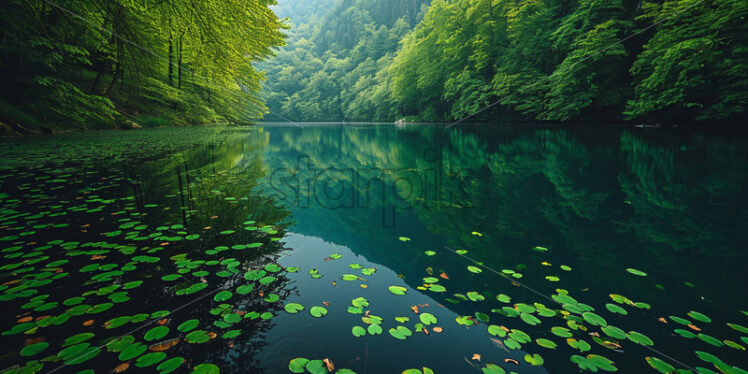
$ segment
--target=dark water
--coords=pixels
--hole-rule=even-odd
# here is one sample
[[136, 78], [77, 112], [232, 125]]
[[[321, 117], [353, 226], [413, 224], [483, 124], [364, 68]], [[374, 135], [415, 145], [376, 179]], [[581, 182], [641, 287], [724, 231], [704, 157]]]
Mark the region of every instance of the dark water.
[[[0, 244], [1, 368], [17, 367], [30, 372], [109, 372], [126, 362], [128, 372], [164, 372], [181, 362], [175, 373], [216, 369], [226, 373], [288, 373], [291, 359], [325, 360], [358, 373], [397, 373], [426, 366], [437, 373], [499, 373], [654, 372], [745, 373], [748, 341], [747, 230], [748, 137], [733, 131], [591, 127], [558, 128], [524, 127], [267, 126], [249, 129], [161, 129], [132, 132], [105, 132], [28, 139], [0, 144]], [[404, 326], [413, 335], [394, 337], [388, 330]], [[350, 306], [359, 296], [369, 302], [358, 311]], [[296, 314], [283, 309], [292, 302], [305, 308]], [[315, 305], [328, 313], [318, 318], [309, 314]], [[405, 287], [405, 295], [392, 294], [390, 286]], [[195, 319], [198, 324], [190, 331], [183, 322]], [[364, 336], [353, 336], [354, 325], [363, 328]], [[84, 333], [81, 342], [66, 339]]]

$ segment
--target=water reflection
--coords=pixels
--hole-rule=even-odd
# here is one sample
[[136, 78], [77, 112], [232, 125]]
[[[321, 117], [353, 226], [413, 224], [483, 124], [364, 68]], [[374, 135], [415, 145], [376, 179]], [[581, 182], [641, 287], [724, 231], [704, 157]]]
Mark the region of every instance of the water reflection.
[[[524, 273], [523, 282], [549, 296], [558, 286], [580, 293], [599, 309], [609, 300], [608, 293], [621, 293], [656, 305], [655, 312], [641, 311], [620, 324], [645, 329], [650, 337], [676, 350], [672, 353], [695, 365], [692, 346], [672, 336], [672, 330], [656, 321], [659, 317], [699, 310], [723, 321], [739, 318], [738, 309], [744, 306], [744, 295], [733, 286], [748, 283], [743, 267], [746, 262], [746, 238], [740, 234], [748, 221], [745, 199], [740, 198], [746, 186], [748, 148], [745, 139], [689, 130], [651, 132], [642, 129], [598, 128], [567, 129], [488, 127], [438, 128], [267, 127], [270, 138], [266, 154], [271, 173], [263, 189], [291, 211], [296, 223], [290, 230], [341, 245], [400, 274], [413, 289], [421, 285], [427, 267], [449, 274], [462, 272], [467, 263], [442, 251], [443, 246], [468, 250], [469, 256], [495, 269], [511, 269]], [[507, 288], [505, 279], [479, 284], [470, 278], [454, 277], [448, 289], [465, 291], [487, 287], [494, 295]], [[488, 313], [491, 307], [449, 303], [451, 294], [432, 296], [459, 314]], [[622, 359], [616, 361], [624, 372], [644, 370], [645, 362]], [[644, 285], [624, 270], [629, 267], [645, 269], [649, 275]], [[551, 353], [550, 367], [565, 367], [569, 357]], [[539, 244], [552, 250], [540, 256], [530, 249]], [[424, 250], [440, 251], [438, 261], [423, 255]], [[731, 332], [723, 324], [711, 331], [717, 335]], [[739, 358], [740, 354], [729, 350], [722, 358]], [[569, 273], [557, 269], [561, 263], [575, 269]], [[561, 277], [561, 283], [548, 282], [547, 275]], [[399, 236], [411, 238], [407, 245], [398, 240]], [[540, 266], [545, 261], [553, 267]]]

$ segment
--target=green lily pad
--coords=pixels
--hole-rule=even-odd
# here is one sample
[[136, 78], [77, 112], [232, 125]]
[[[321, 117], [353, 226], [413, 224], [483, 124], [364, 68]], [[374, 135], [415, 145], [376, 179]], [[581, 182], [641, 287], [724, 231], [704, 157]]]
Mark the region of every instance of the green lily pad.
[[160, 374], [166, 374], [174, 371], [178, 369], [186, 360], [181, 357], [175, 357], [160, 363], [156, 368]]
[[284, 310], [289, 313], [291, 314], [295, 314], [303, 310], [304, 308], [305, 307], [300, 304], [296, 303], [289, 303], [284, 306]]
[[675, 372], [675, 368], [673, 366], [658, 358], [652, 357], [645, 357], [646, 362], [653, 368], [661, 373], [666, 374]]
[[711, 323], [712, 320], [707, 316], [701, 313], [694, 311], [689, 311], [691, 312], [687, 313], [690, 317], [698, 321], [706, 323]]
[[322, 360], [310, 360], [305, 366], [305, 368], [309, 373], [314, 374], [328, 374], [328, 371], [324, 364]]
[[199, 320], [195, 319], [191, 319], [186, 321], [185, 321], [178, 326], [177, 330], [181, 332], [188, 332], [192, 330], [198, 326], [199, 322]]
[[544, 361], [544, 359], [538, 354], [532, 354], [532, 355], [528, 353], [529, 354], [525, 354], [524, 359], [525, 361], [529, 363], [533, 366], [539, 366], [543, 365]]
[[407, 292], [407, 288], [400, 286], [389, 286], [388, 290], [393, 294], [398, 295], [403, 295]]
[[144, 339], [147, 341], [152, 341], [161, 339], [167, 335], [170, 329], [166, 326], [158, 326], [151, 329], [145, 334]]
[[305, 358], [294, 358], [289, 362], [288, 369], [293, 373], [304, 373], [306, 370], [306, 364], [311, 360], [309, 360]]
[[643, 272], [643, 271], [632, 268], [628, 268], [625, 270], [631, 274], [644, 277], [645, 276], [647, 276], [647, 273]]
[[629, 331], [628, 335], [627, 333], [627, 338], [633, 342], [646, 346], [650, 346], [654, 345], [653, 341], [648, 337], [643, 334], [640, 333], [635, 331]]
[[537, 340], [536, 338], [536, 343], [540, 346], [545, 348], [554, 349], [558, 346], [557, 345], [556, 343], [548, 339], [542, 338], [538, 338]]
[[470, 265], [470, 266], [467, 267], [468, 271], [469, 271], [476, 274], [482, 273], [482, 269], [478, 267]]
[[318, 318], [322, 317], [328, 313], [327, 309], [323, 307], [319, 306], [314, 306], [310, 308], [310, 314], [314, 317]]
[[220, 371], [219, 367], [213, 364], [208, 363], [204, 363], [198, 365], [193, 368], [192, 373], [195, 374], [218, 374], [221, 372]]
[[135, 365], [137, 367], [147, 367], [152, 366], [162, 361], [167, 357], [166, 353], [162, 352], [151, 352], [141, 356], [136, 360]]
[[356, 337], [360, 337], [366, 335], [366, 331], [363, 327], [359, 326], [354, 326], [352, 329], [352, 334]]
[[202, 330], [197, 330], [191, 332], [185, 336], [185, 340], [189, 343], [204, 343], [210, 340], [210, 336], [204, 331]]
[[43, 342], [39, 342], [31, 344], [25, 347], [20, 351], [20, 355], [24, 357], [32, 356], [37, 354], [46, 349], [50, 344], [47, 342], [41, 341]]

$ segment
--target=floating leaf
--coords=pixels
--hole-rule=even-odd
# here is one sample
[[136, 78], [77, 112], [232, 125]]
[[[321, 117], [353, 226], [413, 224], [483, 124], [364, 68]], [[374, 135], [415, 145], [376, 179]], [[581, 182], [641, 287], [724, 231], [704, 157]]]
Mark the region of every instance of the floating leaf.
[[354, 326], [352, 329], [352, 334], [356, 337], [360, 337], [366, 335], [366, 331], [363, 327], [359, 326]]
[[328, 313], [327, 309], [323, 307], [319, 306], [314, 306], [310, 308], [310, 314], [314, 317], [318, 318], [322, 317]]
[[178, 369], [185, 361], [185, 359], [181, 357], [174, 357], [159, 364], [156, 369], [159, 370], [160, 374], [166, 374], [174, 371]]
[[538, 354], [525, 354], [524, 359], [525, 361], [529, 363], [533, 366], [539, 366], [543, 365], [544, 361], [542, 357]]
[[229, 299], [233, 296], [232, 292], [225, 290], [218, 292], [214, 297], [214, 301], [220, 302], [225, 301]]
[[201, 330], [198, 330], [191, 332], [185, 336], [185, 340], [189, 343], [204, 343], [210, 340], [210, 336], [205, 331]]
[[472, 272], [477, 274], [482, 272], [482, 269], [478, 267], [472, 265], [467, 267], [468, 271]]
[[556, 343], [548, 339], [542, 338], [538, 338], [537, 340], [536, 338], [536, 343], [540, 346], [545, 348], [554, 349], [558, 346], [557, 345]]
[[633, 342], [646, 346], [650, 346], [654, 345], [653, 341], [648, 337], [643, 334], [640, 333], [635, 331], [629, 331], [628, 335], [627, 333], [627, 338]]
[[438, 322], [436, 318], [433, 314], [429, 313], [420, 313], [419, 318], [422, 323], [427, 326]]
[[641, 276], [647, 276], [647, 273], [643, 272], [643, 271], [632, 268], [627, 268], [626, 271], [634, 275]]
[[289, 362], [288, 369], [293, 373], [303, 373], [307, 370], [305, 368], [309, 360], [305, 358], [294, 358]]
[[701, 313], [694, 311], [689, 311], [691, 312], [687, 313], [690, 317], [698, 321], [706, 323], [711, 323], [712, 320], [707, 316]]
[[185, 321], [178, 326], [177, 330], [181, 332], [188, 332], [192, 330], [198, 326], [199, 322], [199, 320], [195, 319], [191, 319], [186, 321]]
[[194, 367], [192, 373], [195, 374], [218, 374], [221, 372], [220, 371], [219, 367], [213, 364], [208, 363], [204, 363], [198, 365]]
[[666, 374], [675, 372], [675, 368], [671, 365], [660, 359], [653, 357], [645, 357], [645, 359], [650, 366], [661, 373]]
[[41, 341], [43, 342], [39, 342], [28, 345], [25, 347], [20, 351], [20, 355], [26, 357], [35, 355], [39, 353], [49, 347], [49, 343], [47, 342]]
[[158, 326], [151, 329], [146, 333], [144, 337], [146, 341], [150, 341], [159, 340], [166, 336], [169, 332], [169, 328], [165, 326]]
[[141, 356], [136, 360], [135, 365], [138, 367], [146, 367], [154, 365], [160, 362], [165, 359], [167, 355], [162, 352], [152, 352]]
[[408, 290], [404, 287], [400, 286], [389, 286], [388, 290], [393, 294], [398, 295], [404, 295], [407, 291]]
[[585, 321], [586, 321], [592, 325], [597, 326], [605, 326], [607, 325], [607, 321], [602, 317], [592, 312], [584, 312], [582, 315]]

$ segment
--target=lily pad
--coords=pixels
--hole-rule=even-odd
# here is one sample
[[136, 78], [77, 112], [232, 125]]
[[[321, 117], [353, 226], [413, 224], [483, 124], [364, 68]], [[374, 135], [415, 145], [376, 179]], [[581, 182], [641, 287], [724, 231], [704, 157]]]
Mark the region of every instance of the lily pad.
[[407, 292], [407, 288], [400, 286], [389, 286], [388, 290], [393, 294], [398, 295], [403, 295]]
[[46, 349], [50, 344], [47, 342], [41, 341], [43, 342], [39, 342], [31, 344], [25, 347], [20, 351], [20, 355], [26, 357], [35, 355]]
[[328, 312], [326, 308], [319, 306], [314, 306], [310, 308], [310, 314], [314, 317], [319, 318], [325, 316]]

